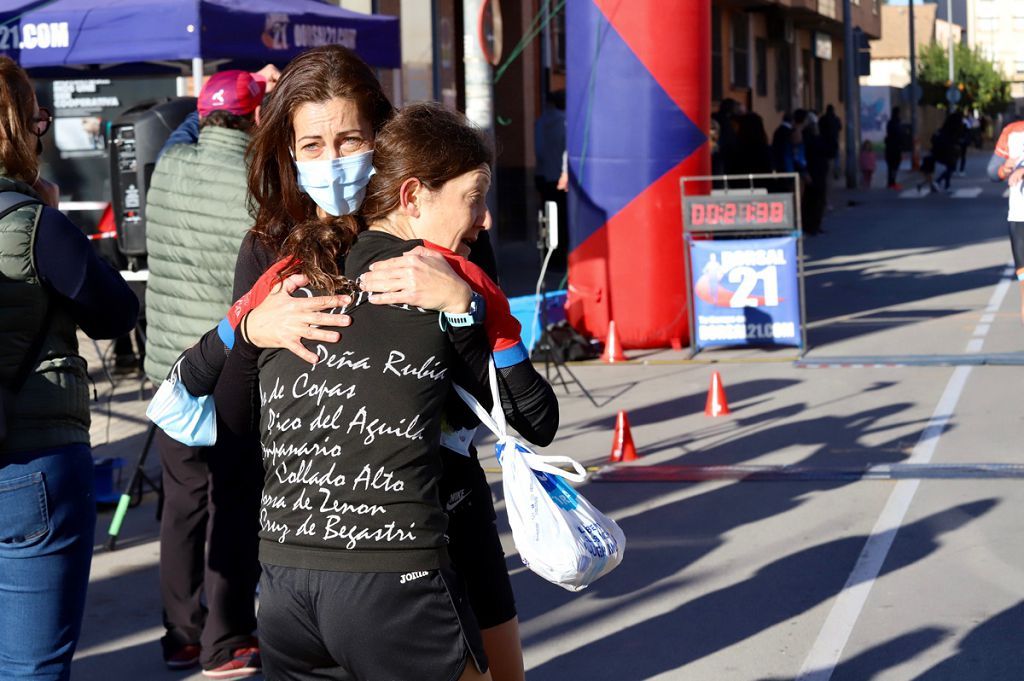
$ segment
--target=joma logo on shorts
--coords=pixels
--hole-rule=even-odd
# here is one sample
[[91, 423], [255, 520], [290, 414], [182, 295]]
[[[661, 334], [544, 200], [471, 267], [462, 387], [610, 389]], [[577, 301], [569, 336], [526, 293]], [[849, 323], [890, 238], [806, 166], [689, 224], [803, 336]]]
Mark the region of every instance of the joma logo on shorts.
[[423, 571], [414, 572], [408, 573], [403, 574], [400, 579], [400, 584], [404, 584], [410, 582], [414, 580], [428, 575], [430, 573]]

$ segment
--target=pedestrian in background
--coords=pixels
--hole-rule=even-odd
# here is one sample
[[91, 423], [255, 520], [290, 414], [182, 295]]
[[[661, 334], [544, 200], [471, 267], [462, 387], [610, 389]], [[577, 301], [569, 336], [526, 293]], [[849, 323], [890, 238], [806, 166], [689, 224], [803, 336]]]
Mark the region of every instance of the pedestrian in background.
[[958, 177], [962, 177], [966, 175], [966, 159], [967, 151], [973, 139], [973, 129], [974, 119], [972, 115], [961, 115], [961, 119], [962, 123], [958, 140], [959, 154], [959, 165], [956, 173]]
[[771, 153], [765, 128], [762, 117], [752, 111], [736, 118], [737, 128], [737, 143], [740, 151], [736, 159], [734, 172], [738, 174], [764, 174], [772, 172]]
[[801, 200], [803, 211], [803, 231], [811, 236], [822, 232], [822, 223], [827, 201], [828, 169], [828, 142], [820, 134], [816, 114], [807, 111], [806, 122], [801, 131], [803, 153], [806, 171]]
[[887, 188], [895, 190], [903, 189], [897, 181], [899, 168], [902, 158], [903, 133], [900, 117], [900, 107], [896, 106], [891, 109], [891, 114], [886, 126], [886, 134], [884, 140], [884, 147], [885, 161], [887, 165]]
[[730, 98], [726, 98], [721, 101], [718, 112], [712, 115], [719, 127], [718, 146], [719, 163], [724, 174], [730, 174], [735, 172], [738, 159], [743, 151], [738, 142], [737, 129], [737, 119], [745, 113], [743, 106], [736, 100]]
[[840, 179], [840, 169], [838, 161], [840, 148], [839, 139], [842, 128], [841, 120], [836, 114], [833, 104], [829, 104], [820, 119], [818, 125], [820, 134], [824, 142], [825, 154], [834, 180]]
[[[178, 356], [221, 318], [231, 301], [235, 261], [242, 239], [252, 223], [247, 204], [246, 147], [268, 80], [240, 70], [215, 73], [201, 90], [198, 100], [198, 142], [169, 146], [157, 162], [147, 198], [147, 246], [150, 272], [148, 284], [148, 348], [145, 371], [157, 385], [167, 377]], [[172, 669], [185, 669], [200, 664], [208, 677], [238, 678], [259, 672], [258, 646], [253, 634], [256, 627], [254, 593], [259, 576], [257, 531], [262, 473], [257, 443], [234, 437], [230, 429], [221, 425], [216, 446], [207, 448], [185, 446], [158, 429], [155, 440], [161, 457], [164, 499], [160, 533], [160, 586], [166, 632], [161, 640], [165, 664]]]
[[40, 139], [49, 129], [53, 117], [39, 106], [26, 72], [9, 57], [0, 56], [0, 200], [13, 199], [13, 205], [0, 216], [0, 381], [0, 519], [0, 675], [5, 679], [68, 679], [81, 627], [93, 549], [96, 517], [93, 462], [90, 444], [89, 379], [85, 360], [78, 353], [77, 327], [96, 340], [113, 338], [131, 331], [137, 320], [138, 300], [118, 273], [98, 257], [82, 232], [57, 210], [58, 190], [39, 176]]
[[956, 165], [959, 152], [959, 144], [963, 129], [962, 116], [955, 112], [947, 116], [942, 126], [932, 137], [932, 154], [938, 164], [942, 165], [941, 173], [932, 184], [933, 191], [939, 191], [941, 185], [941, 190], [948, 192], [951, 190], [951, 179]]
[[774, 132], [771, 145], [771, 153], [773, 169], [777, 172], [796, 172], [802, 175], [806, 173], [806, 161], [803, 146], [802, 130], [807, 120], [807, 110], [798, 109], [791, 114], [785, 114], [780, 124]]
[[871, 187], [872, 178], [877, 166], [877, 161], [873, 143], [866, 139], [862, 144], [860, 149], [858, 163], [861, 173], [863, 188], [868, 189]]

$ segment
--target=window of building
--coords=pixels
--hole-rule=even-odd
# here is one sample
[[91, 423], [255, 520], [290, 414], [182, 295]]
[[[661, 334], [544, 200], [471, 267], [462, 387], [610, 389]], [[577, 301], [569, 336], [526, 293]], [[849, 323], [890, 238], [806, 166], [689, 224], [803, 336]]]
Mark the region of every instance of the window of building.
[[713, 5], [712, 10], [711, 83], [712, 92], [711, 95], [713, 101], [721, 101], [723, 94], [723, 66], [722, 43], [721, 16], [721, 11], [719, 5]]
[[775, 99], [776, 110], [780, 112], [786, 112], [790, 110], [792, 103], [792, 58], [789, 43], [778, 43], [775, 48], [776, 60]]
[[997, 19], [993, 17], [979, 17], [977, 20], [977, 31], [990, 33], [995, 31], [997, 27]]
[[816, 58], [814, 60], [814, 94], [813, 98], [815, 111], [821, 113], [824, 109], [824, 91], [823, 76], [824, 60]]
[[1024, 74], [1024, 53], [1018, 53], [1014, 61], [1014, 68], [1015, 74], [1019, 76]]
[[998, 14], [996, 3], [991, 0], [980, 0], [977, 5], [976, 14], [977, 18], [996, 18]]
[[767, 62], [768, 58], [767, 51], [767, 40], [764, 38], [756, 38], [755, 43], [756, 81], [756, 94], [759, 96], [767, 96], [768, 92], [768, 85]]
[[838, 100], [841, 104], [844, 100], [845, 86], [845, 79], [844, 62], [842, 58], [837, 59], [838, 73], [838, 77], [837, 81], [838, 85]]
[[803, 49], [798, 77], [800, 82], [800, 106], [804, 108], [811, 108], [813, 103], [813, 58], [811, 50]]
[[731, 16], [730, 47], [731, 75], [731, 84], [736, 87], [750, 87], [750, 16], [745, 13], [736, 13]]

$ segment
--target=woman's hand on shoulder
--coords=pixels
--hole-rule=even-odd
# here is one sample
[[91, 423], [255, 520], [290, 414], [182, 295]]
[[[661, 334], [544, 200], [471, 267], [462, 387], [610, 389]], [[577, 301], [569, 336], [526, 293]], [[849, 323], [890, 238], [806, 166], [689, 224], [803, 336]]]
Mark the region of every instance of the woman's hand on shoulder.
[[315, 364], [319, 357], [300, 342], [304, 339], [332, 343], [338, 342], [342, 336], [339, 332], [317, 328], [322, 326], [345, 327], [351, 325], [351, 318], [345, 314], [334, 314], [322, 311], [346, 306], [352, 302], [349, 296], [292, 297], [293, 293], [309, 283], [305, 275], [297, 274], [288, 277], [274, 288], [261, 303], [247, 314], [241, 325], [249, 342], [260, 348], [285, 348], [305, 361]]
[[471, 288], [451, 267], [442, 254], [419, 245], [401, 256], [373, 263], [368, 271], [361, 276], [360, 281], [363, 290], [375, 294], [370, 297], [370, 303], [382, 305], [410, 305], [424, 309], [435, 310], [457, 314], [469, 312], [472, 294]]

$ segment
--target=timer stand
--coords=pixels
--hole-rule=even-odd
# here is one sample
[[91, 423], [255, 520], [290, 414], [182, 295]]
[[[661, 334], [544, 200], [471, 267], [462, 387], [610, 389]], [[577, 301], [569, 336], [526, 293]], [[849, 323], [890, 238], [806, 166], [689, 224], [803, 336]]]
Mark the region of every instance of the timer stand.
[[[570, 394], [569, 383], [575, 383], [594, 406], [599, 406], [592, 395], [567, 365], [555, 348], [555, 343], [550, 334], [548, 327], [546, 288], [546, 277], [547, 267], [551, 257], [558, 246], [558, 214], [557, 203], [546, 200], [544, 208], [538, 212], [539, 229], [537, 247], [541, 263], [541, 269], [536, 288], [536, 295], [538, 303], [541, 334], [537, 341], [537, 348], [544, 359], [545, 378], [551, 383], [551, 369], [566, 393]], [[562, 372], [569, 377], [568, 382]]]
[[800, 209], [800, 176], [795, 173], [764, 173], [741, 175], [692, 176], [680, 178], [687, 302], [690, 327], [690, 360], [705, 348], [768, 347], [797, 347], [797, 361], [807, 351], [806, 316], [803, 262], [803, 236]]

